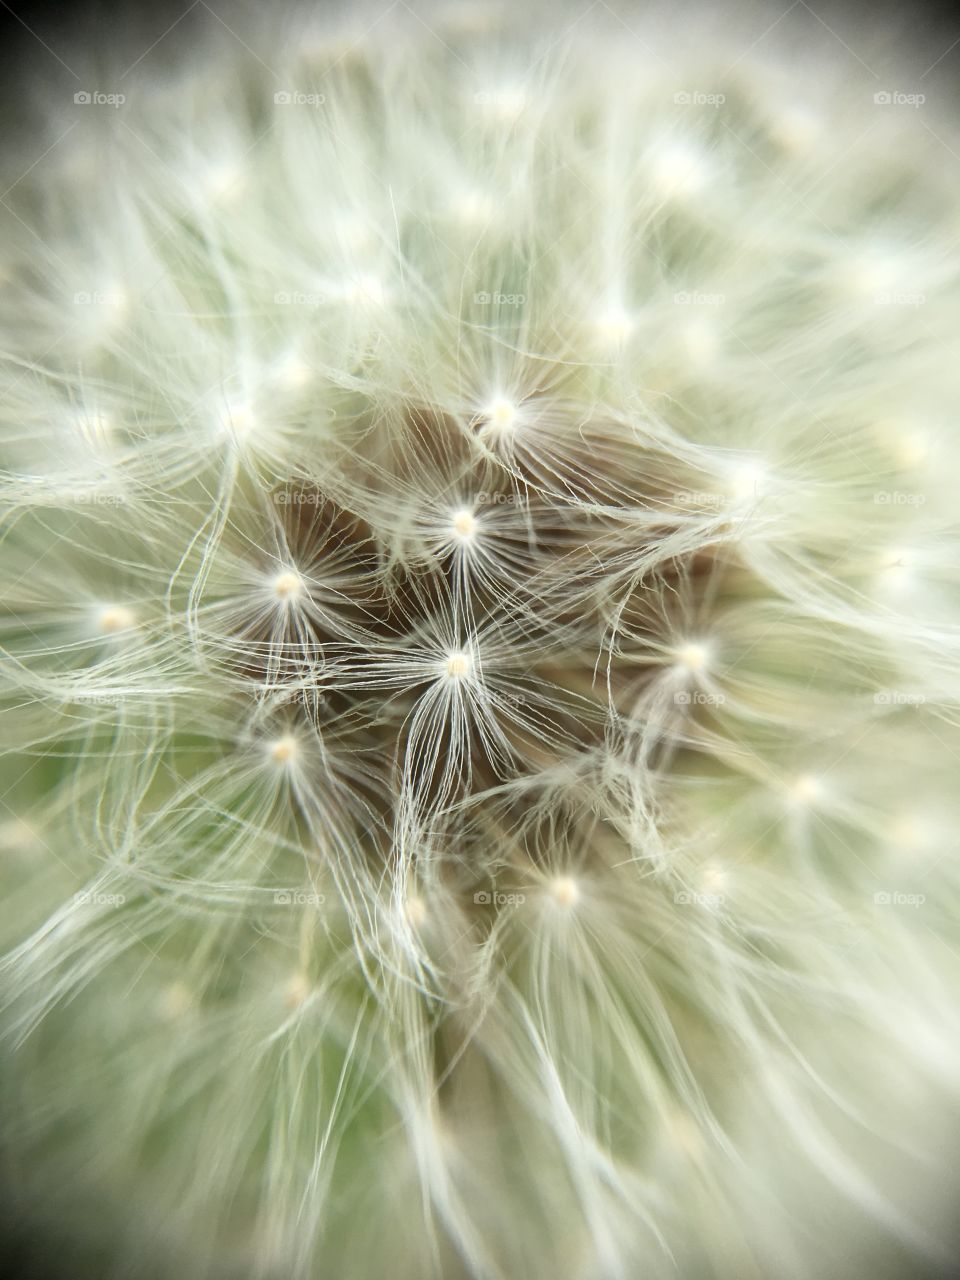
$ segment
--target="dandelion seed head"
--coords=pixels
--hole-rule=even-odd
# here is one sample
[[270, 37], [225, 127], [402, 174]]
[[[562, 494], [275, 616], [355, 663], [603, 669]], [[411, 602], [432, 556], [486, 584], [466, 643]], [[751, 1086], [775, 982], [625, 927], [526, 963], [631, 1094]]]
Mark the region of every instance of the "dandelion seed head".
[[[116, 111], [65, 78], [36, 137], [20, 136], [6, 166], [0, 472], [11, 512], [2, 547], [5, 802], [24, 815], [0, 826], [0, 1037], [10, 1048], [11, 1156], [49, 1217], [98, 1235], [90, 1254], [119, 1276], [149, 1252], [159, 1280], [189, 1275], [608, 1276], [832, 1274], [880, 1256], [937, 1258], [948, 1242], [919, 1177], [944, 1180], [945, 1154], [925, 1139], [956, 1121], [960, 1049], [950, 762], [959, 754], [960, 637], [952, 458], [960, 175], [942, 160], [952, 135], [931, 52], [923, 111], [884, 98], [881, 82], [800, 5], [764, 34], [749, 11], [708, 28], [630, 14], [650, 59], [601, 4], [555, 42], [531, 7], [477, 5], [457, 36], [451, 6], [367, 15], [342, 5], [289, 14], [238, 5], [234, 40], [202, 4], [152, 52], [120, 38]], [[103, 1213], [93, 1224], [70, 1187], [81, 1168]], [[821, 76], [787, 32], [823, 35]], [[271, 892], [322, 878], [325, 894]]]

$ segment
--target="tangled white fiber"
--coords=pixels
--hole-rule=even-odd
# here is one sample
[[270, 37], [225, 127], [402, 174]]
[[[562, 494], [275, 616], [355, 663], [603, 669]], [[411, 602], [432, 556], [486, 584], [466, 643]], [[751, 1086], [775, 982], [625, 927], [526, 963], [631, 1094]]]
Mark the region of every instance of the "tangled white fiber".
[[4, 1180], [31, 1231], [70, 1245], [74, 1276], [201, 1280], [822, 1280], [944, 1276], [951, 1267], [960, 1081], [958, 473], [960, 380], [960, 137], [925, 71], [838, 33], [803, 3], [787, 22], [746, 9], [739, 24], [602, 6], [509, 9], [405, 4], [348, 10], [203, 6], [153, 49], [120, 32], [110, 60], [67, 53], [4, 159], [1, 323], [3, 768], [0, 903]]

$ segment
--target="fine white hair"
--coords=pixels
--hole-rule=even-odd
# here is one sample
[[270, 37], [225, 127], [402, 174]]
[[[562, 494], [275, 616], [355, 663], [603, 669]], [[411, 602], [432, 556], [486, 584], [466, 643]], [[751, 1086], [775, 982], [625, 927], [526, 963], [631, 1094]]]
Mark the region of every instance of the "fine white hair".
[[122, 1274], [150, 1255], [159, 1279], [374, 1277], [417, 1280], [902, 1277], [949, 1268], [958, 1112], [960, 569], [956, 512], [960, 386], [959, 135], [928, 71], [802, 6], [781, 24], [746, 4], [720, 24], [705, 13], [445, 4], [314, 10], [284, 3], [268, 13], [204, 6], [154, 54], [126, 32], [111, 71], [75, 52], [3, 170], [0, 316], [4, 760], [0, 986], [7, 1147], [30, 1221], [87, 1244]]

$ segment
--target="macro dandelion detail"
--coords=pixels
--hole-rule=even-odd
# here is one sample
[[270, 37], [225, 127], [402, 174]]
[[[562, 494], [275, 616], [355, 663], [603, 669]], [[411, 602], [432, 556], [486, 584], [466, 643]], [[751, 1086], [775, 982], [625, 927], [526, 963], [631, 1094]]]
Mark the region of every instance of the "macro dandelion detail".
[[73, 1276], [291, 1280], [618, 1280], [942, 1276], [952, 1268], [960, 1045], [957, 851], [960, 661], [956, 488], [960, 383], [960, 142], [933, 69], [843, 38], [807, 6], [780, 26], [745, 6], [729, 26], [645, 10], [442, 5], [254, 10], [202, 5], [148, 39], [128, 20], [106, 60], [72, 48], [31, 82], [27, 129], [6, 148], [0, 218], [3, 760], [0, 1010], [4, 1182], [29, 1233], [71, 1251]]

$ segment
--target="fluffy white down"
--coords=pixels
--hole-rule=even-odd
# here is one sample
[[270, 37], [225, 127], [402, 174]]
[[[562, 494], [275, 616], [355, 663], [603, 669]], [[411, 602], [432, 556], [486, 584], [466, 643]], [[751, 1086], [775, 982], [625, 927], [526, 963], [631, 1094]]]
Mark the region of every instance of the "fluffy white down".
[[316, 15], [284, 7], [267, 19], [224, 9], [201, 38], [53, 86], [3, 185], [2, 402], [4, 777], [0, 911], [6, 1142], [28, 1212], [149, 1276], [531, 1280], [898, 1278], [949, 1266], [960, 1076], [957, 791], [960, 624], [956, 498], [960, 381], [960, 142], [935, 102], [907, 103], [920, 82], [823, 31], [768, 36], [755, 12], [733, 33], [690, 22], [684, 36], [631, 10], [397, 6]]

